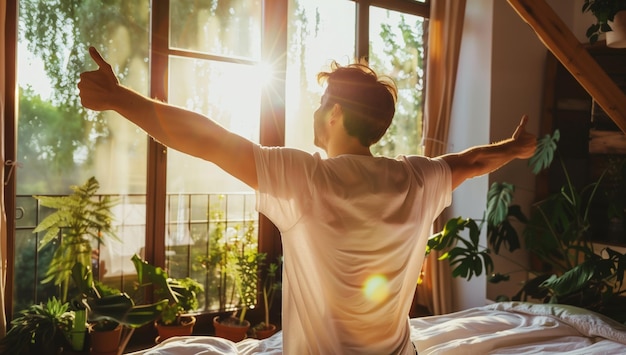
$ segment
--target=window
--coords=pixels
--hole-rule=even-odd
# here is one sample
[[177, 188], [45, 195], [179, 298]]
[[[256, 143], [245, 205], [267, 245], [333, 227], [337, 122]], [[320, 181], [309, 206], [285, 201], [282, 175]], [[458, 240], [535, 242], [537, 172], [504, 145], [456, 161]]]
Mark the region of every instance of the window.
[[210, 163], [164, 147], [114, 112], [96, 113], [82, 108], [76, 93], [79, 72], [95, 69], [86, 48], [93, 44], [113, 66], [122, 83], [139, 92], [202, 113], [251, 140], [266, 145], [286, 145], [314, 152], [311, 121], [322, 90], [314, 77], [333, 60], [346, 64], [356, 58], [367, 58], [375, 69], [395, 77], [400, 91], [395, 124], [374, 151], [378, 154], [420, 153], [424, 47], [424, 29], [428, 12], [428, 1], [370, 0], [365, 5], [355, 0], [177, 0], [108, 2], [103, 0], [84, 2], [70, 8], [62, 1], [9, 0], [19, 4], [17, 44], [19, 101], [16, 160], [20, 165], [16, 172], [15, 211], [8, 210], [8, 218], [15, 221], [15, 229], [8, 232], [14, 260], [9, 276], [13, 292], [13, 311], [46, 299], [57, 291], [41, 281], [52, 249], [38, 249], [39, 236], [31, 232], [48, 212], [31, 195], [57, 195], [70, 193], [69, 185], [80, 185], [92, 175], [100, 182], [99, 195], [112, 195], [119, 201], [114, 209], [120, 242], [113, 241], [94, 246], [93, 269], [105, 283], [123, 289], [131, 289], [135, 270], [129, 258], [135, 253], [167, 268], [173, 277], [192, 276], [206, 286], [201, 308], [210, 311], [225, 307], [216, 301], [214, 278], [206, 262], [217, 242], [239, 237], [250, 226], [258, 236], [259, 247], [273, 258], [280, 252], [276, 232], [254, 209], [254, 192]]
[[[394, 157], [399, 154], [421, 154], [421, 136], [423, 104], [424, 44], [427, 9], [418, 6], [397, 8], [402, 2], [386, 1], [372, 1], [371, 5], [359, 6], [359, 1], [307, 0], [290, 0], [289, 21], [286, 108], [286, 145], [312, 152], [321, 151], [313, 145], [312, 117], [319, 104], [322, 88], [316, 81], [316, 73], [328, 69], [332, 59], [343, 65], [353, 62], [357, 58], [367, 58], [371, 66], [380, 73], [391, 75], [398, 85], [399, 97], [396, 114], [387, 134], [373, 148], [374, 154]], [[365, 45], [357, 43], [358, 38], [365, 39]]]
[[93, 260], [94, 272], [118, 288], [132, 288], [132, 279], [128, 279], [128, 270], [134, 271], [130, 258], [134, 252], [140, 253], [145, 247], [147, 159], [148, 141], [146, 134], [114, 112], [95, 113], [83, 109], [79, 102], [76, 85], [80, 71], [95, 69], [86, 51], [88, 45], [94, 45], [105, 55], [119, 75], [121, 82], [139, 92], [147, 94], [149, 89], [149, 4], [146, 0], [113, 6], [100, 2], [82, 2], [79, 10], [66, 6], [64, 1], [35, 1], [19, 0], [18, 59], [19, 115], [17, 119], [17, 147], [16, 160], [20, 163], [15, 172], [16, 184], [16, 206], [14, 240], [14, 270], [12, 274], [14, 312], [33, 302], [45, 301], [58, 290], [50, 283], [41, 283], [57, 242], [42, 249], [38, 247], [44, 233], [32, 234], [33, 229], [50, 211], [40, 206], [32, 195], [61, 195], [70, 193], [70, 185], [81, 185], [92, 175], [101, 183], [97, 194], [114, 196], [120, 200], [114, 209], [116, 217], [117, 233], [123, 243], [113, 241], [91, 246], [100, 255]]
[[[192, 3], [182, 0], [171, 0], [169, 18], [170, 26], [168, 56], [168, 102], [207, 115], [228, 129], [255, 142], [260, 143], [260, 127], [261, 91], [266, 68], [261, 65], [262, 1], [232, 0], [227, 2], [203, 1]], [[235, 308], [237, 301], [226, 289], [234, 289], [233, 279], [219, 280], [226, 275], [218, 273], [224, 248], [243, 238], [246, 233], [253, 232], [255, 241], [258, 228], [258, 218], [255, 208], [253, 191], [241, 182], [227, 174], [213, 164], [169, 148], [167, 156], [166, 195], [165, 265], [171, 276], [179, 278], [190, 276], [203, 283], [205, 293], [199, 300], [203, 309], [208, 311]]]
[[374, 153], [392, 157], [401, 154], [422, 154], [422, 135], [424, 72], [424, 31], [425, 19], [419, 16], [388, 10], [378, 7], [372, 7], [370, 11], [370, 43], [369, 54], [370, 64], [381, 73], [389, 73], [394, 79], [398, 88], [398, 101], [394, 118], [386, 134], [374, 148]]

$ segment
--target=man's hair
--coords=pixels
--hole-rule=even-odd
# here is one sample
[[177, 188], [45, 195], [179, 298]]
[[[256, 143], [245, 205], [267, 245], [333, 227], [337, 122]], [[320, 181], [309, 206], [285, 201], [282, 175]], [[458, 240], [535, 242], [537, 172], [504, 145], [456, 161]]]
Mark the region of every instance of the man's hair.
[[378, 141], [385, 133], [392, 121], [395, 111], [395, 106], [397, 98], [397, 87], [391, 78], [384, 76], [379, 76], [368, 66], [364, 63], [355, 63], [343, 66], [334, 61], [330, 65], [331, 72], [321, 72], [317, 75], [317, 79], [320, 84], [327, 84], [326, 93], [328, 97], [326, 109], [337, 103], [342, 107], [344, 118], [344, 125], [347, 132], [350, 136], [357, 137], [362, 145], [368, 147]]

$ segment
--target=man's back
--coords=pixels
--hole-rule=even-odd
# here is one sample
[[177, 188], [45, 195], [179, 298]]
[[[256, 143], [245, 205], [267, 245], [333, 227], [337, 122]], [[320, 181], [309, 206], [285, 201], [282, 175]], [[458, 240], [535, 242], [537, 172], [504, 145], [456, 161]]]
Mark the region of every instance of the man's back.
[[450, 201], [450, 173], [445, 163], [418, 157], [401, 160], [350, 155], [324, 160], [298, 151], [283, 149], [259, 149], [256, 153], [257, 170], [259, 174], [258, 208], [278, 226], [282, 234], [284, 257], [283, 290], [283, 341], [285, 354], [321, 353], [325, 354], [414, 352], [410, 343], [407, 316], [424, 256], [424, 248], [433, 220]]

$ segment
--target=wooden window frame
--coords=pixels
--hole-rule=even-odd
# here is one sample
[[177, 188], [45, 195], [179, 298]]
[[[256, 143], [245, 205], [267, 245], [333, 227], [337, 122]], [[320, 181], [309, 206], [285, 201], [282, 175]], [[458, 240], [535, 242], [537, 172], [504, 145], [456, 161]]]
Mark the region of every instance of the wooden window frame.
[[[146, 214], [146, 259], [157, 265], [165, 265], [166, 172], [167, 172], [166, 147], [148, 137], [148, 149], [146, 203], [148, 207]], [[17, 88], [17, 62], [18, 0], [7, 0], [5, 29], [6, 33], [5, 54], [5, 83], [6, 87], [5, 102], [4, 139], [5, 161], [16, 161], [17, 139], [17, 91], [9, 88]], [[152, 0], [151, 8], [150, 89], [150, 96], [167, 102], [167, 81], [168, 55], [182, 53], [169, 47], [169, 0]], [[261, 60], [273, 63], [276, 72], [285, 74], [287, 63], [287, 36], [288, 0], [264, 0], [262, 43], [270, 43], [274, 45], [262, 47]], [[356, 2], [356, 58], [367, 58], [369, 51], [369, 8], [373, 6], [428, 18], [430, 9], [430, 0], [419, 2], [412, 0], [345, 0]], [[262, 93], [260, 125], [260, 144], [268, 146], [283, 146], [285, 141], [285, 81], [283, 77], [282, 84]], [[5, 290], [5, 310], [8, 320], [12, 319], [15, 234], [16, 196], [16, 181], [10, 174], [11, 169], [5, 169], [4, 201], [7, 215], [7, 280]], [[259, 250], [268, 254], [268, 260], [273, 260], [282, 253], [280, 235], [276, 227], [264, 216], [259, 215]], [[194, 54], [201, 58], [203, 54]]]

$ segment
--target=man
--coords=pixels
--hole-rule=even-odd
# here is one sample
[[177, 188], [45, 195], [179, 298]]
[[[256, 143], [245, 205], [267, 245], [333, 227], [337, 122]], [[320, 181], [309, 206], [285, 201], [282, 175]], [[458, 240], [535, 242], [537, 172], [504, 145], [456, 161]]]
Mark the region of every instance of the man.
[[512, 138], [495, 144], [476, 147], [457, 154], [448, 154], [434, 159], [418, 156], [401, 156], [395, 159], [371, 156], [370, 146], [380, 139], [387, 129], [395, 112], [396, 92], [394, 82], [378, 77], [368, 66], [357, 64], [342, 67], [334, 63], [330, 72], [319, 73], [318, 79], [328, 84], [314, 117], [315, 144], [327, 152], [327, 159], [294, 149], [262, 147], [230, 132], [202, 115], [146, 98], [120, 85], [111, 68], [93, 47], [89, 53], [100, 68], [95, 71], [83, 73], [78, 85], [83, 106], [95, 110], [114, 110], [140, 127], [164, 145], [212, 162], [257, 191], [257, 210], [267, 216], [281, 231], [284, 257], [283, 288], [283, 352], [289, 354], [414, 354], [407, 317], [424, 257], [425, 247], [432, 222], [450, 202], [452, 190], [467, 179], [488, 173], [517, 158], [529, 158], [535, 150], [536, 138], [524, 130], [527, 118], [523, 117]]

